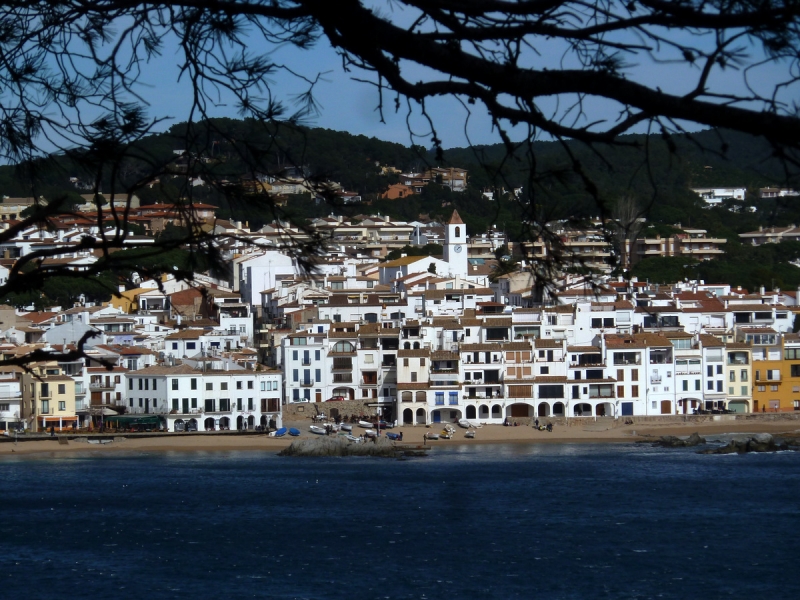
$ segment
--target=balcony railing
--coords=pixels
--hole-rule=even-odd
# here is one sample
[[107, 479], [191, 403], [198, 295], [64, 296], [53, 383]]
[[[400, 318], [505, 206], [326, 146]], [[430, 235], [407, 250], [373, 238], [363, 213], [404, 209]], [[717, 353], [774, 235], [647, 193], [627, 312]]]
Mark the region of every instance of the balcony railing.
[[303, 379], [299, 382], [301, 387], [310, 387], [314, 385], [315, 384], [314, 380], [307, 379]]

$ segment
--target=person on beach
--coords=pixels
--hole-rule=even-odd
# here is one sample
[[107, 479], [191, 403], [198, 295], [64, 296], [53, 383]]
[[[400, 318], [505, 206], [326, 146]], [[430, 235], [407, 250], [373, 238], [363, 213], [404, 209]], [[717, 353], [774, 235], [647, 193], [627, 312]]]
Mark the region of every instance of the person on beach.
[[534, 422], [535, 427], [538, 431], [539, 425], [539, 420], [537, 417]]

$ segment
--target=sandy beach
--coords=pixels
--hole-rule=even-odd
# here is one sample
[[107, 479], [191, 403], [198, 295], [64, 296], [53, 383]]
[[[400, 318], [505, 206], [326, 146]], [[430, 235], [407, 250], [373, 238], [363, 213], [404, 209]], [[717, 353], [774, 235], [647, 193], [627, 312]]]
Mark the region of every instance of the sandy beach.
[[[506, 427], [499, 425], [486, 425], [476, 430], [475, 439], [464, 439], [465, 430], [457, 427], [454, 439], [428, 441], [426, 445], [431, 448], [456, 444], [531, 443], [617, 443], [659, 438], [664, 435], [687, 436], [696, 431], [702, 436], [711, 436], [729, 433], [762, 433], [800, 435], [800, 421], [738, 421], [688, 423], [677, 421], [672, 423], [619, 425], [613, 426], [607, 422], [584, 422], [555, 427], [553, 432], [541, 431], [526, 426]], [[277, 452], [292, 442], [292, 437], [272, 438], [259, 433], [251, 435], [228, 432], [214, 434], [165, 434], [154, 437], [141, 437], [117, 435], [103, 436], [115, 440], [107, 444], [90, 444], [85, 441], [49, 439], [43, 440], [21, 440], [16, 443], [9, 439], [0, 443], [0, 456], [21, 455], [52, 455], [68, 452], [78, 452], [104, 454], [123, 452], [141, 453], [179, 451], [250, 451], [261, 450]], [[424, 433], [441, 431], [441, 427], [406, 426], [393, 429], [394, 432], [404, 432], [403, 444], [409, 446], [422, 446]], [[295, 427], [302, 432], [301, 438], [316, 437], [308, 431], [309, 421], [285, 423], [286, 427]], [[360, 429], [354, 428], [354, 434], [358, 435]]]

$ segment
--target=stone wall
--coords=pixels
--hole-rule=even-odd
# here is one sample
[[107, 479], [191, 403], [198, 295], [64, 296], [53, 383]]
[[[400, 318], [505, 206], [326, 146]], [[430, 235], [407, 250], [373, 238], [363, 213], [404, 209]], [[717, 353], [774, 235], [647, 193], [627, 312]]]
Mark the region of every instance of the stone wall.
[[367, 420], [372, 420], [377, 416], [377, 412], [376, 408], [367, 406], [368, 403], [374, 403], [375, 399], [367, 399], [363, 400], [349, 400], [334, 402], [308, 403], [291, 403], [283, 406], [283, 421], [293, 421], [312, 420], [316, 415], [323, 413], [329, 417], [336, 413], [332, 411], [338, 411], [339, 416], [344, 418], [349, 421], [351, 417], [367, 417]]

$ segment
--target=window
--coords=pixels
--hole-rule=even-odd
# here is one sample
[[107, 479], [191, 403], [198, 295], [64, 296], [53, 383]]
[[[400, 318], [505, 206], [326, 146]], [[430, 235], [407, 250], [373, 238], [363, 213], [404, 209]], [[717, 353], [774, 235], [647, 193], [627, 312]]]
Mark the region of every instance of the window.
[[701, 389], [701, 380], [697, 379], [696, 381], [695, 379], [695, 391], [700, 391]]
[[740, 381], [745, 382], [749, 381], [748, 380], [748, 372], [746, 369], [742, 369], [740, 373]]
[[243, 409], [243, 399], [238, 397], [236, 405], [238, 407], [236, 408], [238, 411], [242, 411]]
[[193, 390], [197, 390], [197, 379], [195, 378], [191, 378], [190, 381], [190, 389]]
[[564, 398], [564, 390], [563, 385], [539, 385], [539, 398]]
[[766, 386], [762, 385], [758, 385], [760, 386], [757, 386], [757, 391], [760, 392], [765, 392], [766, 390]]
[[634, 382], [638, 381], [638, 369], [633, 369], [631, 372], [631, 381], [635, 381]]
[[625, 373], [624, 369], [617, 369], [617, 380], [620, 381], [624, 381], [625, 379]]
[[682, 383], [682, 391], [688, 391], [688, 380], [683, 380]]
[[228, 389], [228, 383], [226, 382], [221, 382], [220, 385], [220, 390], [223, 391], [227, 391]]
[[[731, 382], [735, 382], [736, 380], [736, 374], [734, 370], [731, 370], [729, 373], [729, 381]], [[743, 372], [746, 373], [746, 371]]]
[[292, 359], [296, 361], [297, 359], [298, 361], [299, 355], [298, 350], [293, 350], [292, 355]]
[[213, 382], [206, 382], [205, 385], [205, 390], [208, 391], [213, 391]]
[[10, 409], [10, 404], [0, 404], [0, 411], [9, 411]]
[[424, 367], [425, 366], [426, 362], [425, 358], [420, 358], [420, 367]]
[[743, 396], [747, 396], [748, 394], [748, 387], [746, 386], [741, 386], [741, 395]]
[[267, 391], [267, 383], [269, 383], [270, 382], [261, 381], [260, 384], [260, 391]]
[[247, 389], [251, 389], [250, 390], [254, 389], [254, 383], [252, 380], [248, 380], [247, 383]]
[[404, 358], [403, 361], [403, 365], [404, 367], [408, 367], [409, 365], [409, 360], [408, 358]]
[[152, 382], [152, 388], [154, 391], [157, 390], [157, 379], [153, 379]]
[[220, 411], [223, 412], [229, 412], [231, 409], [230, 399], [228, 398], [221, 398], [219, 402], [220, 402]]
[[639, 386], [637, 385], [633, 385], [631, 389], [632, 389], [632, 397], [635, 398], [639, 396]]
[[774, 392], [778, 391], [778, 386], [776, 385], [770, 385], [770, 391]]
[[135, 389], [134, 388], [134, 384], [133, 379], [129, 379], [128, 381], [129, 381], [128, 389], [131, 390]]
[[723, 373], [723, 367], [721, 364], [716, 366], [716, 373], [719, 375]]
[[[179, 409], [179, 401], [177, 398], [173, 398], [172, 401], [172, 410], [176, 411], [176, 413]], [[131, 401], [131, 407], [132, 405], [132, 399]], [[207, 410], [211, 410], [209, 409], [207, 408]]]
[[714, 366], [712, 365], [708, 365], [707, 368], [707, 375], [708, 377], [712, 377], [714, 373]]
[[549, 373], [549, 366], [541, 366], [540, 369], [540, 374], [543, 375], [548, 375]]
[[58, 404], [58, 410], [61, 411], [65, 411], [66, 409], [66, 402], [64, 401], [59, 401]]
[[412, 372], [411, 375], [411, 382], [417, 382], [417, 374], [416, 372]]
[[299, 370], [297, 369], [293, 369], [292, 374], [293, 372], [293, 382], [298, 382], [299, 380]]
[[[191, 398], [191, 408], [193, 409], [197, 409], [197, 398]], [[156, 400], [154, 398], [154, 402], [153, 405], [155, 408], [156, 404]]]
[[248, 409], [249, 411], [253, 411], [254, 409], [254, 399], [252, 398], [248, 398]]
[[714, 381], [712, 380], [707, 380], [707, 388], [709, 391], [713, 391], [714, 387]]
[[723, 383], [721, 380], [717, 380], [716, 385], [716, 390], [718, 393], [722, 393], [723, 391]]
[[143, 380], [142, 378], [138, 378], [138, 388], [140, 391], [143, 390]]
[[144, 388], [145, 390], [149, 390], [149, 381], [148, 379], [144, 379]]
[[174, 390], [178, 390], [179, 388], [179, 380], [177, 379], [172, 379], [171, 382], [171, 389]]
[[617, 394], [618, 398], [624, 398], [624, 385], [618, 385], [617, 388]]
[[243, 389], [243, 382], [240, 380], [238, 380], [234, 383], [236, 383], [236, 389], [239, 390]]
[[66, 385], [64, 384], [58, 384], [57, 388], [58, 390], [58, 394], [61, 395], [65, 394], [66, 392]]
[[174, 350], [178, 350], [178, 348], [179, 344], [177, 342], [173, 342], [172, 345], [172, 349]]
[[315, 360], [319, 361], [321, 356], [321, 354], [320, 350], [315, 350]]
[[458, 403], [458, 393], [456, 392], [451, 391], [450, 393], [449, 391], [449, 404], [452, 405], [457, 405]]
[[194, 350], [196, 347], [196, 343], [194, 342], [187, 342], [186, 345], [187, 350]]
[[215, 412], [215, 400], [213, 399], [205, 399], [204, 406], [204, 408], [205, 412]]

